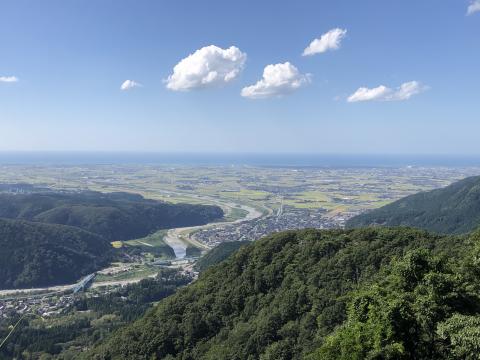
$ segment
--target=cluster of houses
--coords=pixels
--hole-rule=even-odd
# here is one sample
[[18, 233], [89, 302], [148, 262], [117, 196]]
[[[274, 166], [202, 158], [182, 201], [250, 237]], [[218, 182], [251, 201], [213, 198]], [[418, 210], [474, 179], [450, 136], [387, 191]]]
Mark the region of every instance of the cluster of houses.
[[248, 240], [253, 241], [258, 239], [271, 233], [288, 230], [292, 230], [310, 228], [327, 229], [343, 227], [347, 219], [355, 215], [354, 213], [339, 213], [335, 215], [326, 216], [326, 210], [321, 208], [315, 209], [301, 209], [288, 206], [283, 206], [281, 211], [269, 216], [230, 225], [206, 229], [199, 231], [193, 234], [194, 239], [213, 247], [224, 242]]
[[17, 315], [22, 315], [26, 313], [32, 313], [44, 317], [48, 317], [64, 313], [74, 302], [74, 294], [64, 294], [64, 295], [29, 297], [31, 298], [21, 298], [17, 299], [13, 298], [7, 299], [0, 299], [0, 317], [7, 318]]

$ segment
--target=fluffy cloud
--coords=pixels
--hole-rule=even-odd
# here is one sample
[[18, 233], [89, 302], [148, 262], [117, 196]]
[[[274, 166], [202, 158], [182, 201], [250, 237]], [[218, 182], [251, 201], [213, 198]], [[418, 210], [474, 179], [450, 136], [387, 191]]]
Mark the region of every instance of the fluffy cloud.
[[420, 93], [428, 89], [427, 87], [416, 81], [412, 81], [404, 83], [399, 87], [395, 89], [390, 88], [382, 85], [375, 88], [370, 88], [362, 87], [358, 89], [355, 93], [348, 97], [347, 101], [350, 102], [373, 101], [401, 101], [410, 99], [411, 97]]
[[467, 11], [467, 15], [471, 15], [477, 12], [480, 12], [480, 0], [475, 0], [471, 2], [471, 3], [468, 7]]
[[17, 77], [13, 76], [0, 76], [0, 82], [7, 83], [14, 83], [19, 81], [19, 79]]
[[384, 100], [392, 94], [392, 90], [382, 85], [375, 88], [371, 88], [361, 87], [353, 94], [348, 98], [348, 102], [370, 101], [375, 100]]
[[226, 50], [213, 45], [201, 48], [180, 61], [174, 68], [172, 73], [166, 81], [166, 87], [171, 90], [178, 91], [186, 91], [194, 89], [216, 86], [220, 86], [228, 83], [237, 78], [244, 66], [247, 56], [236, 47], [232, 46]]
[[282, 96], [293, 92], [310, 82], [310, 74], [301, 74], [295, 66], [288, 62], [285, 63], [273, 64], [266, 66], [263, 73], [263, 78], [255, 84], [242, 89], [241, 94], [244, 97], [255, 99]]
[[337, 28], [335, 28], [324, 34], [318, 39], [314, 39], [307, 48], [303, 51], [303, 56], [309, 56], [317, 54], [326, 52], [330, 50], [336, 50], [340, 48], [341, 43], [342, 39], [346, 36], [348, 30]]
[[142, 85], [139, 83], [133, 80], [125, 80], [122, 84], [120, 88], [123, 91], [129, 90], [137, 87], [141, 87]]

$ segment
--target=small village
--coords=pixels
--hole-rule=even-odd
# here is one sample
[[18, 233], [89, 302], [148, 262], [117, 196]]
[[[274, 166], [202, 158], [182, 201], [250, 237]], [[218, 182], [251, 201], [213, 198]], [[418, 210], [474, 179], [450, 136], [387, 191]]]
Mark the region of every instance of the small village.
[[332, 214], [328, 214], [326, 210], [321, 208], [317, 209], [304, 209], [287, 206], [282, 206], [275, 214], [245, 222], [214, 228], [207, 228], [194, 233], [192, 236], [195, 240], [199, 241], [211, 247], [215, 247], [221, 243], [235, 241], [253, 241], [272, 233], [288, 230], [304, 229], [309, 228], [325, 229], [340, 228], [344, 226], [346, 220], [359, 212], [345, 212]]
[[50, 295], [13, 299], [15, 298], [5, 299], [0, 299], [0, 317], [5, 319], [13, 317], [15, 315], [34, 314], [45, 318], [61, 314], [67, 311], [73, 303], [75, 299], [75, 294], [71, 293], [72, 294], [64, 294]]

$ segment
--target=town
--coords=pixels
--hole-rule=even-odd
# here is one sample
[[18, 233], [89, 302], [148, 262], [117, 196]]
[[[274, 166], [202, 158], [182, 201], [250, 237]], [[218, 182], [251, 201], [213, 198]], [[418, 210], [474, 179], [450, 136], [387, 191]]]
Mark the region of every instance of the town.
[[322, 229], [341, 228], [347, 219], [357, 214], [356, 212], [350, 212], [330, 214], [324, 209], [306, 209], [296, 208], [289, 206], [283, 206], [273, 214], [237, 224], [233, 224], [200, 230], [191, 234], [194, 239], [203, 243], [212, 248], [223, 242], [238, 241], [253, 241], [269, 234], [286, 230], [290, 230], [312, 228]]

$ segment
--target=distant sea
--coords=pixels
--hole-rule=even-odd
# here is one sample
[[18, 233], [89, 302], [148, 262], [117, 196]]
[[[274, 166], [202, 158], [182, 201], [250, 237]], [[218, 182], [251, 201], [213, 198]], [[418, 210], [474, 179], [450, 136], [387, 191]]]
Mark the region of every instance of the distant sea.
[[151, 153], [129, 152], [0, 152], [0, 164], [5, 165], [64, 165], [68, 166], [79, 165], [119, 165], [123, 164], [156, 165], [219, 166], [253, 166], [276, 167], [334, 167], [338, 168], [355, 167], [391, 167], [414, 166], [442, 166], [455, 167], [480, 166], [480, 156], [438, 155], [398, 155], [322, 154], [253, 154], [227, 153], [223, 154], [215, 153]]

